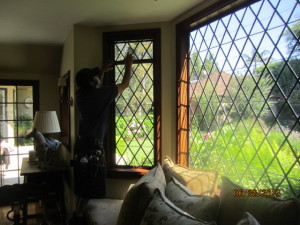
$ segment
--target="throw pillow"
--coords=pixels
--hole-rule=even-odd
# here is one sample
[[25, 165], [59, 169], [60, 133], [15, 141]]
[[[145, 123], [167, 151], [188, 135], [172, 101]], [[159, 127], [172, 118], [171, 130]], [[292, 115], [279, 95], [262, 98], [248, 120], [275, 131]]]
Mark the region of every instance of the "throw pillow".
[[213, 196], [215, 192], [217, 183], [218, 174], [216, 171], [208, 170], [201, 170], [188, 168], [177, 164], [174, 164], [170, 158], [166, 157], [164, 161], [163, 168], [166, 177], [166, 181], [168, 182], [170, 181], [172, 176], [178, 180], [181, 183], [187, 187], [193, 192], [198, 195]]
[[124, 199], [120, 212], [117, 223], [117, 225], [138, 225], [142, 217], [147, 206], [153, 197], [153, 191], [157, 188], [163, 192], [165, 192], [166, 182], [162, 168], [159, 164], [151, 170], [146, 174], [139, 180], [137, 182], [127, 193]]
[[297, 200], [292, 198], [290, 199], [282, 200], [277, 198], [269, 197], [234, 197], [234, 190], [239, 189], [245, 190], [247, 189], [232, 182], [228, 177], [223, 176], [222, 179], [220, 199], [221, 203], [219, 221], [220, 225], [236, 224], [246, 211], [247, 212], [251, 213], [257, 220], [261, 225], [295, 225], [297, 220]]
[[166, 197], [179, 208], [193, 216], [199, 219], [206, 221], [217, 221], [218, 214], [219, 210], [220, 201], [218, 196], [216, 195], [213, 197], [197, 195], [191, 192], [188, 188], [183, 185], [173, 177], [172, 177], [170, 182], [167, 183], [166, 190]]
[[250, 213], [246, 212], [245, 211], [244, 217], [236, 224], [239, 225], [261, 225], [258, 222]]
[[199, 220], [192, 216], [184, 212], [178, 208], [173, 204], [157, 189], [156, 189], [154, 193], [154, 197], [150, 203], [149, 204], [141, 221], [140, 225], [152, 225], [154, 224], [167, 225], [216, 225], [215, 222], [207, 222]]

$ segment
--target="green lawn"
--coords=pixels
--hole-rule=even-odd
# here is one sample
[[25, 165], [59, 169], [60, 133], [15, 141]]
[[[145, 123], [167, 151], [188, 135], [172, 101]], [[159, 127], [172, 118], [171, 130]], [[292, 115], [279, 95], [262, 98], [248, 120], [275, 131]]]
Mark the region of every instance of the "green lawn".
[[[298, 132], [292, 132], [288, 139], [279, 131], [273, 128], [269, 133], [267, 128], [262, 128], [258, 125], [254, 125], [249, 135], [244, 126], [232, 123], [231, 127], [228, 125], [207, 135], [196, 131], [192, 134], [197, 138], [190, 140], [191, 162], [193, 168], [208, 169], [213, 169], [218, 171], [221, 175], [225, 175], [248, 188], [273, 189], [281, 189], [283, 197], [292, 196], [300, 192], [299, 183], [300, 174], [299, 161], [297, 164], [297, 158], [300, 154], [299, 150], [300, 140]], [[234, 133], [232, 128], [235, 128]]]

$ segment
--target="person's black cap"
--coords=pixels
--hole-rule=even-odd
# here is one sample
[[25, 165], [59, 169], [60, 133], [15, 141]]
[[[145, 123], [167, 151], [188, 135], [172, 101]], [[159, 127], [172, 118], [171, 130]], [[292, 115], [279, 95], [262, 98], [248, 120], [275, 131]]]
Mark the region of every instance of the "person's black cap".
[[90, 81], [94, 78], [92, 77], [96, 76], [100, 74], [100, 69], [97, 67], [92, 69], [88, 68], [84, 68], [78, 71], [76, 75], [76, 80], [77, 86], [79, 86], [81, 88], [86, 89], [90, 87]]

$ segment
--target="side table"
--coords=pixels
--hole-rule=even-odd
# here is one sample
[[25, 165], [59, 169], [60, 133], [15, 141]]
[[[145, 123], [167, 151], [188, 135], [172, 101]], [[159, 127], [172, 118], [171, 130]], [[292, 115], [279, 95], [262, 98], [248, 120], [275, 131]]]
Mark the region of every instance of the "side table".
[[57, 211], [57, 218], [59, 214], [63, 215], [65, 211], [64, 208], [64, 187], [63, 182], [64, 178], [64, 174], [67, 168], [64, 164], [58, 163], [52, 166], [47, 167], [47, 169], [42, 169], [38, 168], [37, 164], [32, 164], [28, 162], [28, 158], [23, 158], [22, 163], [20, 175], [24, 176], [24, 183], [37, 183], [39, 184], [46, 183], [49, 188], [48, 195], [48, 199], [52, 198], [49, 202], [53, 202], [53, 198], [56, 204], [57, 210], [50, 209], [46, 209], [46, 211]]

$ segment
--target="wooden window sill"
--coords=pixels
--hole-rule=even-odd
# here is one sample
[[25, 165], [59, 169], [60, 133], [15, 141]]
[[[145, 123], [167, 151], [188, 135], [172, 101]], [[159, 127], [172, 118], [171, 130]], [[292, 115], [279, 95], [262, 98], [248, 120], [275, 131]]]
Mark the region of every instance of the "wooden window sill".
[[149, 171], [149, 169], [135, 168], [111, 168], [113, 169], [108, 169], [107, 177], [110, 178], [119, 178], [124, 179], [135, 178], [139, 178], [141, 177]]

